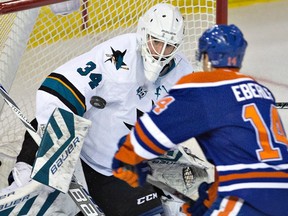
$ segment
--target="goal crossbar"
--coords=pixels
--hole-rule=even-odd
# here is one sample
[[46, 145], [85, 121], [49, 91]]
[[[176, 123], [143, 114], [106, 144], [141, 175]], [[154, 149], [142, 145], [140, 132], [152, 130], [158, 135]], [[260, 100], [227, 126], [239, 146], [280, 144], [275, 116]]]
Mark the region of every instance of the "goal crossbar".
[[[0, 15], [1, 15], [9, 13], [21, 11], [38, 7], [40, 7], [51, 4], [51, 0], [12, 0], [10, 1], [0, 2]], [[64, 2], [69, 0], [53, 0], [53, 4], [56, 3]]]

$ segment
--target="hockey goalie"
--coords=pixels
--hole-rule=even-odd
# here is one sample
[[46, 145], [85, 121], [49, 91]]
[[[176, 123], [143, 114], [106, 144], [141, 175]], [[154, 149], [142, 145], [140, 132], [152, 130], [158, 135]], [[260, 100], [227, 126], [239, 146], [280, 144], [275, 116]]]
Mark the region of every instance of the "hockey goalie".
[[[0, 209], [1, 215], [76, 215], [80, 210], [71, 198], [65, 193], [60, 192], [67, 191], [71, 180], [71, 176], [76, 168], [77, 175], [85, 184], [85, 181], [79, 160], [79, 155], [85, 136], [90, 125], [90, 121], [81, 117], [61, 109], [56, 108], [43, 131], [39, 130], [42, 137], [40, 145], [36, 155], [36, 160], [32, 157], [30, 162], [34, 167], [24, 162], [18, 162], [12, 170], [9, 180], [10, 186], [0, 191]], [[159, 192], [165, 211], [165, 215], [182, 215], [179, 210], [185, 199], [191, 197], [197, 193], [197, 188], [201, 182], [208, 180], [207, 166], [204, 161], [192, 154], [188, 148], [180, 146], [179, 149], [174, 150], [154, 160], [148, 161], [151, 169], [150, 183], [159, 188]], [[21, 113], [14, 101], [1, 89], [1, 94], [14, 111]], [[39, 142], [40, 137], [37, 133], [32, 131], [26, 134], [25, 142]], [[24, 123], [28, 131], [33, 130], [33, 126], [23, 118], [21, 119]], [[73, 151], [78, 153], [72, 157], [72, 163], [66, 163], [66, 159]], [[182, 193], [181, 200], [177, 197]], [[58, 172], [58, 176], [54, 174]]]
[[[201, 159], [196, 156], [191, 154], [190, 150], [185, 147], [180, 146], [178, 150], [170, 151], [165, 155], [154, 160], [149, 161], [152, 171], [147, 180], [157, 187], [162, 188], [158, 190], [162, 197], [162, 201], [166, 216], [178, 215], [182, 215], [179, 210], [185, 201], [189, 201], [190, 198], [196, 198], [198, 186], [204, 181], [208, 181], [208, 172], [210, 168]], [[4, 216], [7, 215], [60, 215], [77, 215], [80, 211], [73, 201], [70, 196], [43, 184], [31, 179], [32, 166], [22, 162], [18, 162], [13, 169], [10, 179], [11, 185], [4, 189], [0, 190], [0, 214]], [[77, 177], [83, 177], [80, 164], [77, 164]]]
[[[47, 119], [55, 107], [68, 109], [75, 114], [91, 120], [92, 125], [87, 134], [81, 153], [81, 161], [90, 194], [108, 216], [115, 215], [115, 210], [119, 211], [119, 215], [153, 215], [162, 213], [164, 209], [168, 216], [180, 215], [179, 208], [183, 203], [164, 191], [162, 195], [158, 193], [154, 196], [155, 192], [154, 187], [148, 184], [144, 188], [131, 189], [127, 184], [113, 177], [111, 166], [114, 153], [117, 149], [117, 140], [130, 131], [136, 119], [146, 110], [150, 109], [156, 101], [165, 96], [174, 83], [183, 75], [190, 73], [194, 70], [185, 56], [181, 54], [179, 48], [183, 41], [184, 35], [184, 21], [180, 12], [176, 7], [168, 4], [157, 4], [152, 8], [139, 20], [138, 32], [121, 35], [96, 46], [88, 52], [76, 57], [53, 71], [44, 81], [37, 92], [36, 118], [39, 124], [38, 129], [47, 124]], [[150, 163], [152, 170], [153, 182], [161, 181], [165, 185], [171, 185], [188, 197], [197, 190], [198, 181], [204, 181], [208, 177], [205, 169], [194, 156], [184, 152], [170, 152], [162, 158]], [[52, 170], [47, 167], [52, 164], [58, 159], [49, 153], [49, 148], [54, 145], [48, 139], [48, 144], [37, 152], [37, 162], [28, 157], [29, 163], [32, 167], [33, 179], [57, 189], [55, 193], [59, 190], [68, 190], [69, 182], [63, 181], [62, 176], [54, 177], [62, 166], [60, 162]], [[47, 153], [47, 159], [52, 158], [55, 160], [46, 166], [43, 160], [43, 153]], [[26, 201], [22, 206], [34, 208], [30, 201]], [[129, 197], [130, 203], [122, 199], [121, 193]], [[60, 125], [54, 137], [60, 136]], [[103, 101], [90, 101], [95, 99], [95, 95]], [[191, 160], [187, 161], [186, 153]], [[53, 206], [56, 212], [58, 206]], [[70, 206], [62, 203], [63, 207]], [[51, 125], [58, 123], [56, 120]], [[149, 199], [151, 195], [155, 199]], [[8, 205], [4, 210], [8, 210]]]

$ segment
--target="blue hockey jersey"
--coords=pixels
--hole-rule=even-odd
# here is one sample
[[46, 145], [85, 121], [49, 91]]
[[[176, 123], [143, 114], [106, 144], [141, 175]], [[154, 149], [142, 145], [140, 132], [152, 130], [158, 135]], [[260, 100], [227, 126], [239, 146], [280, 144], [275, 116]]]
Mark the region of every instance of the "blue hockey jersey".
[[288, 212], [287, 202], [288, 198], [288, 160], [287, 147], [288, 141], [275, 105], [275, 98], [268, 88], [256, 82], [253, 78], [229, 69], [219, 69], [213, 72], [200, 72], [185, 76], [170, 90], [169, 95], [158, 102], [151, 112], [144, 114], [139, 120], [129, 137], [136, 153], [143, 158], [150, 159], [162, 154], [176, 145], [191, 138], [195, 137], [208, 160], [215, 165], [219, 178], [218, 194], [222, 196], [238, 196], [256, 208], [271, 215], [283, 215]]

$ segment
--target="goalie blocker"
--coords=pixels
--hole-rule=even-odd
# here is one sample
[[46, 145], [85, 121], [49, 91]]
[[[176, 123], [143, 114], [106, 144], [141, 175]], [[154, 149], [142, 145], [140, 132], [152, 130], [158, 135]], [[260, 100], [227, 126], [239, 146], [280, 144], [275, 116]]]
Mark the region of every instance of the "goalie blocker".
[[44, 131], [43, 135], [36, 157], [31, 177], [35, 180], [58, 190], [64, 193], [68, 192], [69, 187], [75, 168], [84, 140], [86, 134], [91, 123], [91, 121], [75, 115], [62, 109], [56, 108], [48, 122]]
[[[85, 216], [93, 215], [94, 216], [99, 215], [103, 215], [103, 213], [95, 203], [91, 199], [83, 187], [76, 179], [72, 172], [73, 178], [75, 181], [74, 185], [77, 189], [78, 193], [75, 193], [75, 190], [69, 189], [70, 193], [69, 194], [72, 198], [75, 203]], [[22, 122], [25, 126], [27, 130], [36, 143], [39, 146], [41, 138], [36, 132], [34, 128], [23, 114], [11, 97], [7, 93], [2, 85], [0, 85], [0, 93], [4, 100], [10, 107], [17, 116]], [[78, 123], [83, 127], [80, 133], [84, 136], [87, 131], [90, 124], [90, 121], [78, 116], [76, 119], [83, 121], [81, 125], [81, 121], [79, 122], [74, 121], [74, 115], [73, 114], [61, 109], [63, 113], [66, 113], [63, 118], [64, 118], [68, 121], [59, 121], [65, 124], [69, 122], [71, 123], [67, 124], [71, 127], [74, 124], [74, 127], [78, 129]], [[18, 212], [20, 210], [14, 207], [19, 204], [19, 193], [11, 193], [16, 195], [11, 196], [12, 202], [6, 199], [7, 191], [0, 191], [5, 194], [1, 197], [1, 203], [3, 203], [1, 211], [5, 214], [4, 212], [14, 211]], [[68, 132], [62, 134], [61, 129], [56, 126], [57, 132], [54, 134], [58, 134], [59, 144], [64, 141], [64, 146], [67, 145], [67, 136], [71, 135], [71, 140], [73, 135], [75, 135], [72, 130], [72, 134], [66, 133]], [[50, 146], [45, 146], [48, 147], [42, 151], [46, 153], [51, 153], [50, 150], [58, 152], [54, 159], [57, 159], [59, 155], [63, 151], [65, 151], [65, 146], [61, 149], [53, 148], [53, 141]], [[23, 202], [26, 209], [28, 206], [28, 210], [33, 207], [33, 203], [35, 199], [30, 200], [31, 196], [29, 196], [29, 200]], [[47, 125], [49, 125], [50, 120], [53, 122], [53, 116], [60, 112], [54, 111], [51, 118], [50, 118]], [[69, 168], [68, 170], [75, 169], [75, 161], [71, 163], [74, 164], [73, 168]], [[62, 137], [65, 139], [60, 140], [63, 134], [67, 135]], [[25, 185], [17, 185], [25, 188]], [[81, 194], [81, 200], [77, 199]], [[79, 152], [74, 151], [78, 154], [77, 159], [79, 156]], [[54, 133], [47, 133], [49, 134], [53, 136]], [[61, 210], [56, 210], [56, 212], [61, 212]], [[86, 131], [84, 135], [82, 130]], [[11, 188], [7, 190], [11, 192]], [[53, 140], [57, 139], [55, 136]], [[49, 135], [47, 135], [47, 136], [49, 140]], [[64, 185], [61, 182], [60, 185]], [[47, 207], [53, 210], [53, 208]], [[48, 176], [46, 175], [44, 179]], [[86, 122], [86, 125], [83, 123]], [[40, 214], [43, 215], [43, 212]], [[46, 157], [44, 156], [42, 159]], [[83, 145], [83, 138], [82, 143]], [[56, 186], [53, 187], [57, 188]], [[25, 194], [28, 195], [29, 193]], [[78, 197], [75, 199], [73, 198]], [[56, 118], [62, 118], [58, 117]], [[65, 185], [64, 188], [65, 191]]]

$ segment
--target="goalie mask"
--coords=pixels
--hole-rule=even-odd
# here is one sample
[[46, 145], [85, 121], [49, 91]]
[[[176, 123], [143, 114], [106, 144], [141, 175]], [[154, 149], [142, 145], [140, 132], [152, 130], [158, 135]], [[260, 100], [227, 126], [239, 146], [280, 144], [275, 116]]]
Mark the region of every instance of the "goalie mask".
[[171, 5], [162, 3], [156, 5], [151, 8], [139, 19], [137, 32], [140, 45], [141, 45], [141, 52], [143, 59], [144, 68], [144, 72], [146, 77], [149, 81], [153, 82], [159, 77], [160, 73], [164, 66], [170, 62], [179, 48], [183, 40], [184, 36], [184, 21], [182, 16], [179, 10], [175, 7]]
[[212, 67], [218, 68], [222, 67], [237, 68], [241, 68], [242, 63], [247, 45], [247, 43], [242, 33], [239, 28], [232, 24], [233, 25], [217, 25], [205, 31], [200, 38], [198, 47], [197, 60], [201, 61], [203, 54], [207, 54], [210, 62], [211, 62]]

